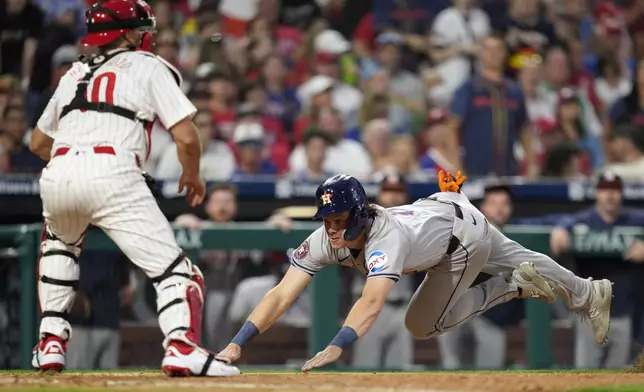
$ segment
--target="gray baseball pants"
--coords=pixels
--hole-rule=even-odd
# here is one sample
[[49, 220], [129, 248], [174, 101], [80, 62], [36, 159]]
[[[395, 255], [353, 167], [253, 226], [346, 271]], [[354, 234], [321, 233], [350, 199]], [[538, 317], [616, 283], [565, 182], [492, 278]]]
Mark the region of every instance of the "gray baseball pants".
[[[405, 325], [415, 339], [426, 339], [459, 326], [492, 307], [518, 297], [518, 287], [509, 280], [512, 271], [524, 262], [534, 262], [539, 273], [561, 290], [562, 299], [572, 311], [581, 311], [588, 308], [591, 300], [592, 289], [590, 281], [577, 277], [570, 271], [562, 267], [546, 255], [532, 251], [509, 239], [493, 226], [489, 224], [481, 212], [473, 206], [465, 196], [454, 194], [457, 204], [454, 208], [460, 208], [461, 219], [455, 216], [452, 234], [461, 241], [456, 251], [429, 270], [424, 280], [412, 297], [405, 316]], [[469, 288], [481, 271], [495, 276], [480, 284]], [[436, 201], [427, 199], [421, 203], [435, 203]]]

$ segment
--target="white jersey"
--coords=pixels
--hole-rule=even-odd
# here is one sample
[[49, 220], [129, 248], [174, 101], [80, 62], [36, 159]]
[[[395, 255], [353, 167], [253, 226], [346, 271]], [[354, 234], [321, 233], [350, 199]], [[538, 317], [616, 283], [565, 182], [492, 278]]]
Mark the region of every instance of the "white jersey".
[[87, 64], [80, 62], [74, 63], [71, 69], [62, 77], [58, 87], [37, 124], [41, 131], [54, 139], [53, 150], [63, 146], [74, 147], [112, 146], [134, 152], [142, 163], [146, 160], [150, 149], [150, 136], [154, 122], [158, 120], [163, 127], [170, 129], [178, 122], [195, 114], [196, 109], [179, 87], [180, 77], [169, 65], [156, 56], [149, 53], [138, 51], [128, 51], [116, 55], [100, 66], [88, 83], [87, 96], [88, 101], [109, 103], [135, 112], [139, 121], [134, 121], [116, 114], [90, 111], [73, 110], [60, 119], [63, 108], [70, 103], [75, 96], [79, 82], [90, 70]]
[[[440, 198], [441, 202], [422, 198], [413, 204], [386, 209], [377, 206], [378, 212], [367, 232], [367, 240], [364, 249], [357, 252], [347, 248], [337, 249], [332, 248], [324, 226], [318, 229], [307, 238], [293, 254], [291, 265], [311, 275], [319, 271], [328, 264], [335, 264], [356, 268], [369, 278], [374, 277], [386, 277], [397, 281], [402, 274], [410, 274], [427, 270], [439, 263], [448, 251], [455, 221], [455, 207], [451, 202], [452, 194], [440, 193], [432, 196]], [[465, 195], [453, 194], [463, 198]]]

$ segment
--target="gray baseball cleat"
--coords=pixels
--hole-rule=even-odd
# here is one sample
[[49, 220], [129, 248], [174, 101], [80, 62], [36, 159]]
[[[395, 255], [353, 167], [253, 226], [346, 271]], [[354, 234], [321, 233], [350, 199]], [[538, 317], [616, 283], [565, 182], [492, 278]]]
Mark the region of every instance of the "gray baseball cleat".
[[556, 299], [556, 295], [548, 282], [537, 271], [534, 263], [528, 262], [523, 262], [513, 271], [511, 281], [517, 285], [520, 289], [520, 294], [519, 298], [536, 298], [550, 303], [554, 303]]
[[593, 330], [595, 339], [598, 344], [604, 344], [608, 339], [608, 334], [610, 327], [610, 311], [613, 293], [611, 280], [603, 279], [602, 280], [592, 281], [592, 294], [591, 303], [585, 316], [589, 319]]

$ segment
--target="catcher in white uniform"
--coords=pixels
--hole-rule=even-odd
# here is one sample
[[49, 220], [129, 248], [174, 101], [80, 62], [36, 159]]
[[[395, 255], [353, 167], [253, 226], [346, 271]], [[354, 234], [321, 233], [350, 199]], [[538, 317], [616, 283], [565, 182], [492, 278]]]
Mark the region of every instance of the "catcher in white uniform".
[[205, 186], [199, 175], [200, 139], [191, 119], [196, 110], [180, 89], [181, 77], [174, 68], [156, 56], [143, 50], [149, 43], [155, 23], [150, 7], [141, 0], [99, 0], [87, 13], [88, 35], [82, 40], [86, 46], [98, 46], [99, 54], [77, 62], [63, 78], [33, 132], [30, 150], [49, 162], [40, 179], [45, 227], [39, 263], [38, 293], [41, 312], [40, 342], [34, 349], [32, 364], [37, 370], [64, 370], [66, 342], [73, 337], [67, 316], [74, 299], [80, 272], [77, 262], [86, 229], [90, 224], [101, 228], [119, 247], [131, 261], [143, 269], [155, 285], [160, 327], [165, 336], [163, 345], [166, 350], [161, 369], [168, 375], [224, 376], [240, 374], [237, 368], [199, 347], [204, 289], [202, 276], [177, 244], [171, 227], [159, 208], [140, 168], [150, 150], [150, 132], [153, 122], [158, 121], [172, 133], [183, 169], [178, 191], [186, 190], [189, 203], [194, 206], [203, 202]]
[[[221, 354], [233, 362], [238, 359], [245, 344], [271, 326], [289, 307], [311, 280], [314, 274], [330, 263], [359, 269], [368, 278], [361, 296], [354, 305], [337, 335], [326, 348], [305, 364], [301, 370], [307, 371], [324, 366], [337, 360], [345, 348], [369, 331], [386, 301], [387, 295], [402, 274], [427, 272], [425, 279], [411, 299], [405, 317], [406, 327], [416, 339], [426, 339], [456, 327], [492, 307], [515, 298], [535, 297], [554, 303], [557, 291], [572, 310], [587, 315], [594, 330], [595, 338], [600, 344], [605, 341], [609, 326], [612, 285], [608, 280], [593, 281], [579, 278], [543, 254], [531, 251], [510, 240], [493, 227], [459, 190], [466, 177], [446, 175], [441, 172], [439, 176], [440, 192], [409, 205], [387, 209], [369, 204], [363, 187], [355, 178], [345, 175], [332, 176], [319, 186], [316, 193], [318, 210], [315, 217], [323, 219], [324, 225], [310, 235], [293, 254], [290, 268], [280, 283], [266, 295], [228, 346]], [[481, 271], [495, 276], [483, 283], [469, 288]]]

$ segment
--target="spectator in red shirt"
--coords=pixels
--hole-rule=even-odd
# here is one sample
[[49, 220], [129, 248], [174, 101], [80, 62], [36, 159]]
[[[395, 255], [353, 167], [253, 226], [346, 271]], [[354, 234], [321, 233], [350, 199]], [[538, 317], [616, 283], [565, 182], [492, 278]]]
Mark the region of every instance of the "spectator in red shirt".
[[[539, 141], [540, 147], [537, 153], [537, 158], [542, 171], [545, 164], [545, 160], [547, 156], [547, 152], [566, 141], [566, 139], [561, 129], [557, 125], [556, 121], [549, 119], [539, 119], [533, 123]], [[526, 162], [522, 163], [525, 171]]]
[[308, 93], [310, 96], [306, 112], [302, 113], [296, 121], [293, 130], [293, 141], [296, 145], [301, 142], [303, 133], [312, 125], [316, 124], [319, 113], [323, 109], [333, 108], [332, 99], [333, 81], [331, 78], [324, 76], [316, 76], [309, 81], [309, 88]]
[[449, 117], [446, 110], [436, 108], [430, 111], [426, 119], [426, 127], [422, 135], [424, 144], [428, 148], [420, 158], [419, 165], [421, 170], [428, 173], [434, 177], [439, 170], [452, 172], [458, 170], [448, 158], [450, 156], [447, 121]]
[[369, 58], [376, 46], [375, 42], [374, 19], [374, 13], [368, 13], [362, 18], [354, 32], [353, 39], [353, 47], [356, 54], [360, 57]]

